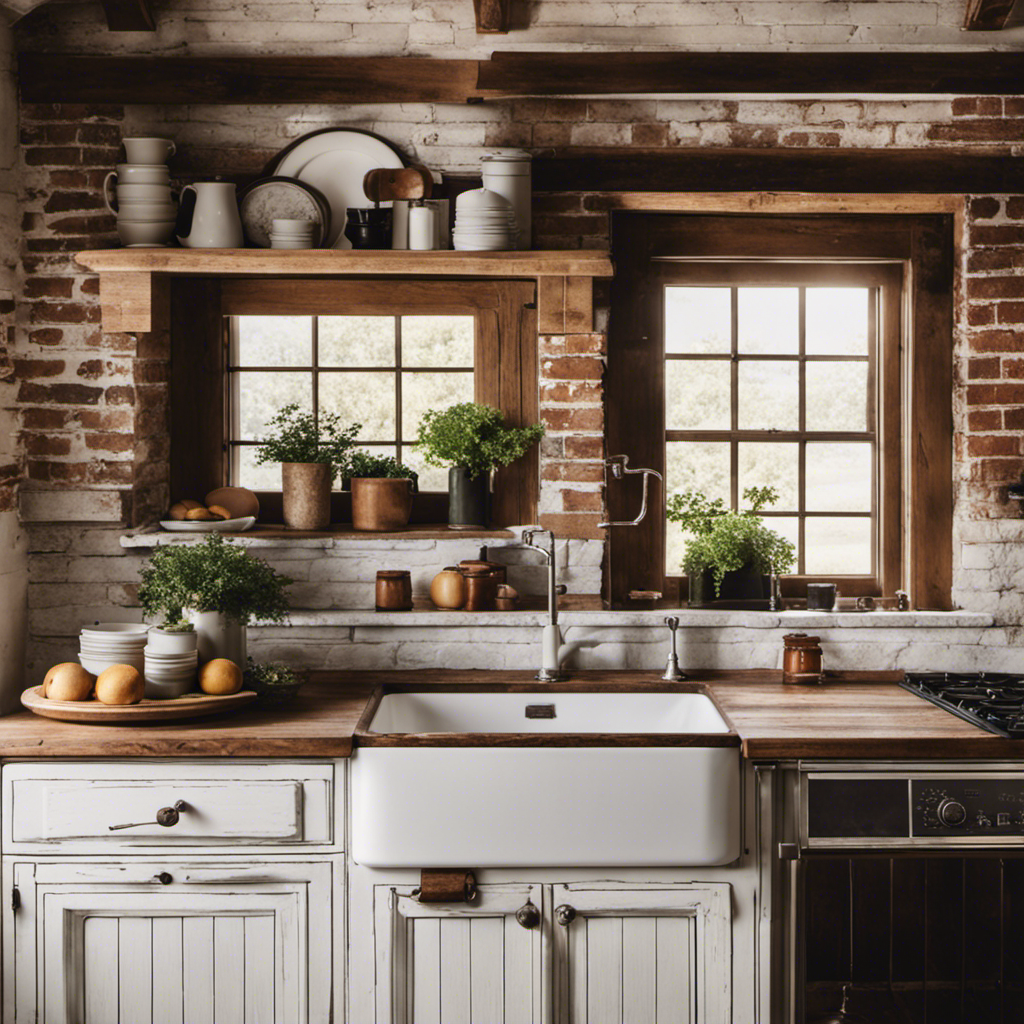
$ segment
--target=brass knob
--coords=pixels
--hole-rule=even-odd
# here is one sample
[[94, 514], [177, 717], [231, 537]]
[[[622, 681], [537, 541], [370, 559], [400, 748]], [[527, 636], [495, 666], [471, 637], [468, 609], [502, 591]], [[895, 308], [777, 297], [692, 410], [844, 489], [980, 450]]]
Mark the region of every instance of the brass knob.
[[157, 823], [164, 827], [171, 827], [178, 823], [180, 812], [186, 808], [184, 801], [179, 800], [171, 807], [165, 807], [158, 810], [156, 817]]
[[559, 925], [566, 927], [574, 920], [577, 914], [576, 910], [571, 905], [563, 904], [556, 908], [555, 913], [555, 919]]
[[540, 922], [541, 915], [539, 909], [528, 899], [527, 903], [516, 911], [516, 921], [523, 927], [527, 929], [535, 928]]

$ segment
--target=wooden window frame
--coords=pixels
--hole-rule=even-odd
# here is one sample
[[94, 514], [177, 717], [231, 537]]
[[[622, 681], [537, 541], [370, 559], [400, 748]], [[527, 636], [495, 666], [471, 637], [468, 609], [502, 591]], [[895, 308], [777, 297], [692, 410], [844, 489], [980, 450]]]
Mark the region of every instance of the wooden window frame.
[[[844, 595], [879, 594], [891, 597], [897, 588], [909, 591], [916, 608], [951, 608], [952, 560], [952, 218], [946, 215], [736, 215], [612, 212], [612, 249], [617, 271], [612, 287], [606, 383], [606, 450], [627, 453], [632, 464], [665, 470], [664, 353], [660, 335], [663, 270], [681, 257], [713, 268], [715, 261], [760, 262], [765, 281], [782, 266], [797, 263], [875, 265], [891, 292], [899, 275], [900, 302], [886, 302], [884, 330], [900, 340], [880, 354], [880, 369], [886, 385], [877, 394], [884, 458], [878, 480], [881, 572], [875, 581], [859, 577], [834, 577]], [[666, 603], [677, 604], [687, 596], [686, 578], [664, 576], [664, 493], [657, 488], [646, 520], [638, 528], [610, 530], [605, 583], [606, 598], [612, 607], [635, 607], [631, 593], [662, 592]], [[639, 504], [639, 486], [630, 480], [614, 482], [606, 491], [610, 520], [632, 519]], [[810, 576], [783, 578], [783, 595], [803, 598]]]
[[[533, 281], [397, 278], [297, 279], [264, 278], [174, 279], [171, 298], [171, 412], [170, 479], [172, 499], [201, 495], [227, 482], [229, 317], [240, 315], [472, 315], [475, 321], [474, 400], [499, 407], [511, 425], [524, 426], [538, 421], [536, 287]], [[524, 458], [494, 473], [492, 519], [495, 524], [525, 524], [536, 520], [539, 491], [538, 453], [535, 446]], [[422, 524], [447, 522], [447, 492], [424, 492], [416, 495], [411, 522]], [[281, 491], [260, 491], [261, 517], [270, 523], [282, 521]], [[332, 492], [331, 523], [351, 522], [350, 493]]]

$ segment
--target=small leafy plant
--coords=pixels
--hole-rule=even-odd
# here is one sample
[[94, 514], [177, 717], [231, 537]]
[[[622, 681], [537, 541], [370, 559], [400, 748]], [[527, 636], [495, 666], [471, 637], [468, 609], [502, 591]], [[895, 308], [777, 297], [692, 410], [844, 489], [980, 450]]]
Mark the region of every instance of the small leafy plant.
[[256, 463], [328, 463], [346, 476], [350, 455], [362, 426], [358, 422], [343, 428], [339, 414], [322, 411], [317, 419], [312, 413], [302, 412], [297, 404], [293, 403], [282, 407], [268, 423], [274, 433], [260, 442], [256, 455]]
[[692, 581], [699, 579], [706, 570], [710, 570], [715, 584], [715, 595], [719, 596], [725, 573], [750, 566], [760, 574], [789, 572], [795, 562], [794, 545], [766, 526], [758, 513], [766, 506], [774, 504], [778, 499], [778, 492], [772, 487], [750, 487], [742, 493], [750, 508], [738, 511], [729, 510], [721, 499], [710, 500], [700, 492], [689, 491], [671, 496], [667, 504], [667, 520], [680, 524], [685, 531], [694, 535], [688, 543], [682, 568]]
[[413, 492], [418, 489], [418, 473], [391, 456], [384, 456], [374, 455], [358, 449], [350, 457], [345, 474], [347, 478], [384, 478], [411, 479]]
[[286, 664], [278, 662], [257, 663], [249, 656], [244, 674], [243, 688], [257, 693], [264, 702], [273, 702], [286, 700], [294, 696], [305, 681], [305, 673], [298, 673]]
[[169, 545], [158, 549], [141, 571], [140, 602], [148, 616], [163, 612], [171, 622], [180, 622], [183, 608], [190, 608], [200, 612], [219, 612], [244, 625], [257, 618], [273, 622], [282, 621], [289, 607], [284, 589], [293, 581], [275, 571], [271, 566], [224, 539], [220, 534], [211, 533], [203, 543], [192, 545]]
[[501, 466], [506, 466], [523, 456], [544, 434], [544, 427], [539, 424], [523, 427], [506, 426], [502, 412], [493, 407], [477, 403], [460, 403], [443, 410], [429, 410], [419, 423], [417, 447], [428, 464], [438, 467], [454, 467], [466, 469], [471, 477], [477, 477]]
[[179, 619], [169, 619], [159, 628], [168, 633], [185, 633], [194, 632], [194, 624], [190, 622]]

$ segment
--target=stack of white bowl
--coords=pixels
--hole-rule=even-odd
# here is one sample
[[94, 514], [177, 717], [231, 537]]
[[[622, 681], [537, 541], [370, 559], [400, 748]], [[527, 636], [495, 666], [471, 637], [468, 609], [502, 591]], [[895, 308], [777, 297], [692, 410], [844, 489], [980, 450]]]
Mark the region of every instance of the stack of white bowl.
[[[154, 138], [123, 139], [128, 162], [117, 165], [116, 171], [109, 173], [104, 182], [104, 198], [109, 210], [117, 216], [117, 229], [120, 242], [127, 247], [162, 247], [173, 241], [177, 209], [171, 191], [169, 171], [165, 161], [174, 153], [174, 144], [169, 140]], [[116, 198], [112, 203], [109, 189], [112, 180], [116, 182]]]
[[94, 675], [98, 675], [110, 666], [122, 664], [132, 665], [142, 674], [145, 666], [144, 649], [146, 645], [148, 626], [136, 623], [96, 623], [91, 626], [82, 628], [80, 636], [80, 648], [79, 661], [86, 670]]
[[459, 195], [456, 202], [456, 219], [452, 236], [454, 250], [486, 250], [507, 251], [515, 248], [518, 234], [514, 209], [507, 199], [493, 191], [482, 188], [465, 192]]
[[273, 218], [269, 237], [272, 249], [310, 249], [314, 247], [313, 236], [315, 226], [313, 221], [305, 219]]
[[145, 697], [159, 699], [177, 697], [196, 688], [198, 661], [197, 634], [193, 632], [168, 634], [160, 630], [152, 630], [149, 635], [149, 641], [144, 650], [145, 660], [144, 672], [145, 684]]

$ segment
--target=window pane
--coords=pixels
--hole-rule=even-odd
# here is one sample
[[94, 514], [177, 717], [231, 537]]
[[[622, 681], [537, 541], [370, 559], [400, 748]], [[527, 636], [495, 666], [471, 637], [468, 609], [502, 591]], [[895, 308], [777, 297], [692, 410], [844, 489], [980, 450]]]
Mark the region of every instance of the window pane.
[[665, 369], [666, 389], [666, 425], [668, 430], [717, 429], [730, 429], [730, 362], [720, 361], [667, 360]]
[[238, 316], [237, 321], [237, 350], [232, 357], [234, 364], [241, 366], [310, 366], [312, 357], [312, 318], [307, 316]]
[[778, 511], [796, 511], [799, 507], [798, 490], [799, 445], [795, 443], [772, 442], [738, 443], [738, 482], [741, 507], [749, 507], [742, 499], [743, 492], [746, 488], [769, 486], [773, 487], [779, 492], [779, 500], [770, 509]]
[[257, 464], [255, 460], [257, 448], [249, 446], [239, 446], [231, 448], [232, 458], [232, 477], [234, 485], [256, 490], [280, 491], [282, 487], [282, 475], [280, 463]]
[[391, 316], [320, 316], [318, 320], [318, 336], [319, 362], [321, 366], [395, 366], [395, 318]]
[[809, 354], [868, 355], [868, 288], [807, 288], [806, 293], [806, 332], [805, 351]]
[[799, 386], [798, 365], [794, 362], [757, 361], [742, 361], [738, 368], [738, 424], [740, 429], [767, 429], [796, 430], [799, 426]]
[[359, 435], [359, 441], [387, 441], [395, 438], [395, 377], [393, 372], [353, 372], [349, 373], [320, 373], [319, 378], [320, 407], [322, 411], [336, 413], [340, 416], [344, 426], [355, 421], [363, 425]]
[[264, 372], [240, 372], [234, 375], [237, 380], [239, 435], [234, 440], [254, 440], [262, 438], [267, 433], [269, 420], [286, 404], [297, 403], [304, 411], [312, 411], [312, 373]]
[[[763, 520], [766, 527], [777, 533], [794, 545], [794, 550], [799, 551], [799, 521], [797, 517], [770, 517]], [[798, 568], [796, 560], [788, 571], [791, 574], [796, 573]]]
[[428, 466], [413, 446], [402, 447], [401, 461], [419, 473], [419, 488], [421, 492], [425, 491], [444, 492], [448, 491], [448, 469]]
[[[668, 442], [666, 446], [666, 494], [671, 495], [692, 489], [698, 490], [711, 499], [720, 497], [728, 504], [730, 497], [730, 465], [729, 444], [725, 442]], [[666, 523], [666, 557], [665, 572], [670, 575], [679, 575], [685, 550], [686, 538], [679, 524]]]
[[738, 289], [737, 327], [739, 352], [762, 354], [797, 354], [799, 350], [799, 288], [761, 288], [747, 287]]
[[831, 362], [823, 363], [807, 362], [806, 367], [806, 428], [812, 431], [864, 431], [868, 429], [867, 416], [867, 398], [868, 364], [864, 362]]
[[402, 362], [405, 367], [472, 367], [474, 363], [474, 318], [470, 316], [406, 316], [401, 318], [402, 346]]
[[416, 439], [420, 420], [427, 411], [433, 409], [441, 410], [458, 403], [474, 401], [474, 374], [466, 372], [446, 373], [402, 373], [402, 440], [412, 443]]
[[835, 519], [808, 517], [805, 526], [806, 550], [805, 560], [806, 572], [810, 575], [866, 575], [871, 573], [871, 522], [869, 518], [843, 518]]
[[665, 350], [669, 353], [728, 353], [731, 349], [731, 289], [723, 287], [706, 288], [686, 287], [666, 287], [665, 292]]
[[872, 446], [868, 443], [837, 443], [808, 442], [806, 446], [806, 508], [810, 511], [871, 511], [872, 495]]

